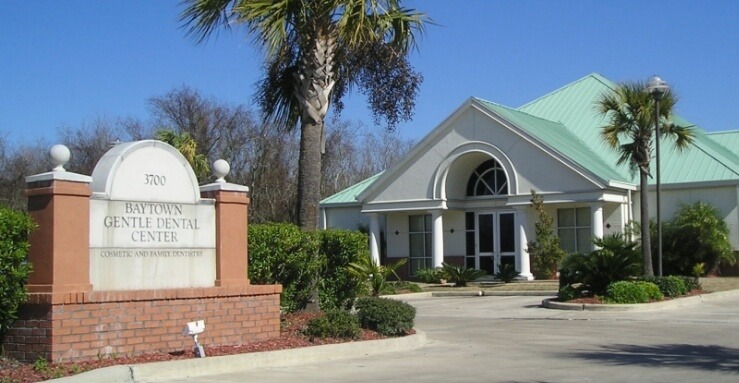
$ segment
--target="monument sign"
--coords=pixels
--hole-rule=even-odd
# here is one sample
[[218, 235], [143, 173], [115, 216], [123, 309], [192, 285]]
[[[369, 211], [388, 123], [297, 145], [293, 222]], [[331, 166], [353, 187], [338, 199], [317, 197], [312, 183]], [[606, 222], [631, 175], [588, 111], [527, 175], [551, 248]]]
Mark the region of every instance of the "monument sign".
[[213, 199], [201, 199], [197, 180], [190, 166], [181, 154], [172, 147], [161, 142], [150, 140], [119, 144], [106, 153], [93, 171], [90, 222], [90, 279], [94, 290], [128, 290], [214, 286], [215, 274], [215, 208]]

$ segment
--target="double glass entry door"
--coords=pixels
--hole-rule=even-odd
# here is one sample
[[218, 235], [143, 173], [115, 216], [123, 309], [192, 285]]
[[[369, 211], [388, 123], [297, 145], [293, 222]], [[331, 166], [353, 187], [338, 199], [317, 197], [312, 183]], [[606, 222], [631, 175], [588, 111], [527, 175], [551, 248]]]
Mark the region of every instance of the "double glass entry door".
[[514, 212], [504, 212], [468, 212], [466, 217], [467, 235], [467, 248], [466, 267], [483, 270], [488, 274], [498, 273], [500, 265], [509, 264], [515, 265], [515, 217]]

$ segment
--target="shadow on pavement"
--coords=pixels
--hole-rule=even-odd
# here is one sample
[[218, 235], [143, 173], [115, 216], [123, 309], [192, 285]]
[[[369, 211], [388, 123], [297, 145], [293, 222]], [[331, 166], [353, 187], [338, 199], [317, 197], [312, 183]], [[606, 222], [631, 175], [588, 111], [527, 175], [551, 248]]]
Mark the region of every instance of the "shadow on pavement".
[[654, 367], [681, 367], [699, 370], [721, 371], [739, 374], [739, 349], [720, 346], [680, 344], [669, 344], [653, 346], [645, 346], [619, 344], [602, 347], [602, 351], [583, 351], [567, 355], [583, 359], [620, 366], [635, 365]]

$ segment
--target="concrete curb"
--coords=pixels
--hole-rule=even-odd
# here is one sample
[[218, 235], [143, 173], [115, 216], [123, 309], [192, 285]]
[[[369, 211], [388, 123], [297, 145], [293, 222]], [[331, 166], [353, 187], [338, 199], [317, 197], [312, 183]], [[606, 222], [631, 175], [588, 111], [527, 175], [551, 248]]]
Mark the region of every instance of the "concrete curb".
[[542, 300], [542, 307], [550, 309], [578, 311], [614, 311], [619, 312], [632, 311], [632, 312], [657, 310], [682, 307], [694, 305], [704, 302], [715, 301], [730, 297], [739, 296], [739, 290], [724, 291], [687, 297], [652, 303], [638, 304], [592, 304], [556, 302], [554, 298]]
[[289, 366], [324, 361], [335, 361], [356, 357], [361, 355], [366, 356], [392, 352], [410, 350], [422, 347], [428, 342], [425, 332], [416, 329], [416, 334], [404, 337], [315, 346], [293, 349], [193, 359], [189, 359], [124, 366], [113, 366], [91, 371], [68, 377], [47, 381], [55, 383], [97, 383], [101, 382], [122, 383], [154, 383], [210, 375], [234, 373], [257, 368]]

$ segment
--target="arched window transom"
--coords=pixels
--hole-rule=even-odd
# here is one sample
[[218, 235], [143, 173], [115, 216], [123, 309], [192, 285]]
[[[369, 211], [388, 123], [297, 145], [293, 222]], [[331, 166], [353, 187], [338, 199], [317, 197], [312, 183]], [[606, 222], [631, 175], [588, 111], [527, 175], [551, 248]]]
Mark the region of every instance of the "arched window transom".
[[484, 162], [475, 169], [469, 179], [467, 187], [467, 196], [495, 196], [508, 194], [508, 184], [505, 171], [496, 160], [491, 159]]

